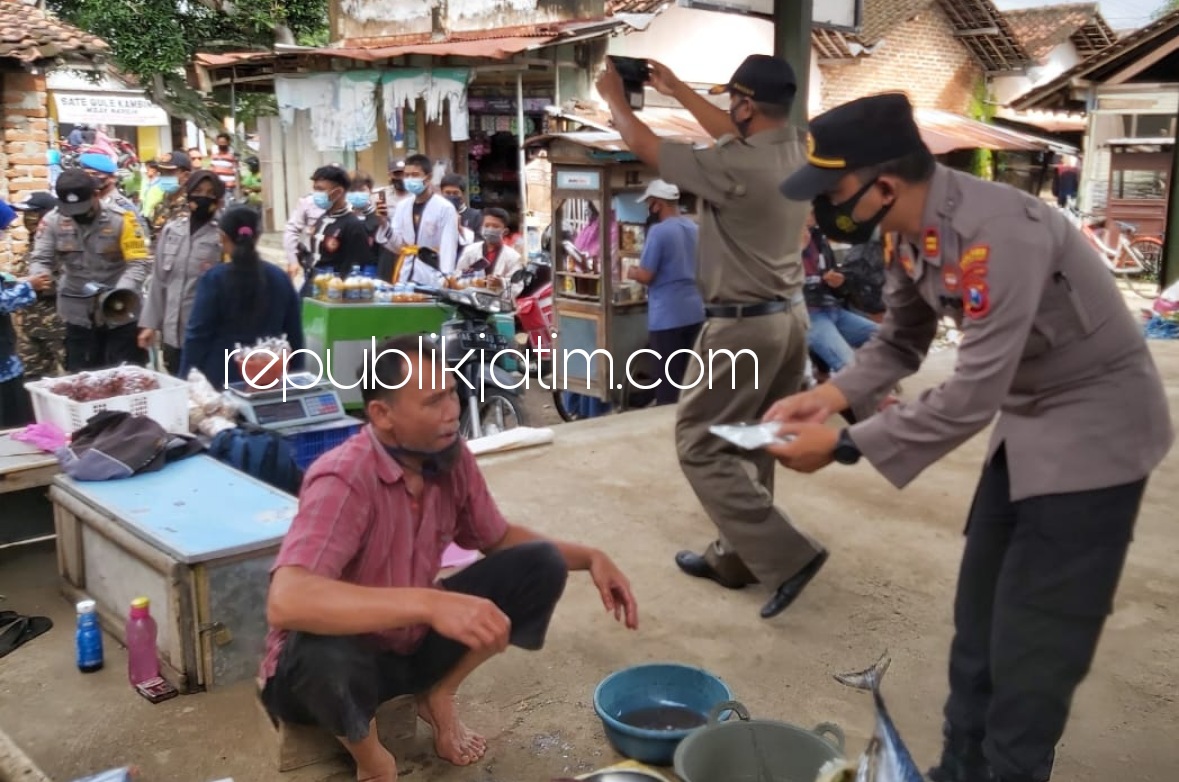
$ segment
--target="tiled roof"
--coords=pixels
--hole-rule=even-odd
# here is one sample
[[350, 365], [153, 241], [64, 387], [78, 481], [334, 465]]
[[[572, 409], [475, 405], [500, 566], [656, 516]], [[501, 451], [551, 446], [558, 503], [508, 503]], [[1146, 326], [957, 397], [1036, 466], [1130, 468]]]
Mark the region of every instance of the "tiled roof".
[[675, 0], [607, 0], [606, 5], [607, 14], [612, 16], [618, 14], [647, 14], [657, 12], [664, 6], [669, 4]]
[[1057, 5], [1007, 11], [1003, 13], [1012, 27], [1014, 33], [1034, 60], [1041, 61], [1060, 45], [1072, 39], [1084, 57], [1111, 44], [1117, 39], [1100, 13], [1096, 2]]
[[89, 58], [106, 53], [108, 47], [104, 41], [20, 0], [0, 0], [0, 59], [14, 59], [27, 63], [64, 56], [80, 56]]

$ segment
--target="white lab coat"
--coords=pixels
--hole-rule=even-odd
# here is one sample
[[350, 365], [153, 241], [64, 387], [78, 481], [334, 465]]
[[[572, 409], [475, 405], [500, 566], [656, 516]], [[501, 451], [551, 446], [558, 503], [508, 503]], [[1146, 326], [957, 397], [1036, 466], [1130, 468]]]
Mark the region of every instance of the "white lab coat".
[[[486, 272], [488, 276], [496, 276], [502, 280], [505, 290], [511, 290], [513, 301], [518, 297], [523, 288], [523, 283], [511, 284], [511, 277], [516, 271], [524, 268], [524, 262], [522, 257], [516, 250], [509, 246], [503, 245], [493, 267]], [[474, 264], [484, 257], [484, 242], [478, 242], [465, 248], [457, 263], [456, 274], [461, 276]]]
[[407, 199], [397, 204], [392, 217], [392, 238], [387, 247], [398, 253], [404, 245], [427, 247], [437, 251], [440, 260], [438, 273], [423, 262], [405, 265], [397, 282], [413, 282], [429, 285], [439, 285], [445, 277], [454, 274], [457, 260], [458, 236], [458, 217], [454, 205], [435, 192], [426, 203], [419, 227], [415, 233], [413, 222], [414, 199]]

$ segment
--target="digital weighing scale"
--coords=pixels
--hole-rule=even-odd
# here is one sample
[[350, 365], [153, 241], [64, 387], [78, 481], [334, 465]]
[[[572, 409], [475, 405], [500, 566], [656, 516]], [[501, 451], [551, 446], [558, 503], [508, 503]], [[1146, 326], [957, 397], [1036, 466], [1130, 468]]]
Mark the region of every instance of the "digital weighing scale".
[[228, 390], [237, 400], [243, 416], [250, 422], [259, 426], [277, 429], [337, 420], [346, 417], [344, 407], [336, 390], [330, 381], [321, 379], [318, 383], [316, 376], [309, 373], [296, 373], [289, 376], [284, 398], [284, 388], [257, 389], [244, 382], [230, 383]]

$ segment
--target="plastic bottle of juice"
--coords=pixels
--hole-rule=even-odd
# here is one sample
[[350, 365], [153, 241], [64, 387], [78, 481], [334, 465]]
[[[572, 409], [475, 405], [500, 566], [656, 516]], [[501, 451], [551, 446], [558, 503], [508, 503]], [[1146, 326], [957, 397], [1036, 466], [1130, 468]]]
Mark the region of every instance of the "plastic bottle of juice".
[[96, 602], [92, 600], [84, 600], [77, 603], [76, 654], [76, 661], [78, 669], [84, 673], [91, 673], [101, 670], [104, 664], [102, 635], [96, 611]]
[[363, 272], [361, 279], [361, 299], [363, 303], [373, 303], [375, 296], [375, 281], [370, 271], [370, 267], [366, 267]]
[[345, 299], [351, 303], [359, 301], [360, 294], [359, 285], [359, 276], [357, 268], [353, 266], [345, 281]]
[[134, 686], [159, 676], [159, 667], [157, 653], [157, 626], [155, 620], [151, 617], [149, 607], [151, 602], [145, 597], [137, 597], [132, 601], [130, 613], [125, 632], [128, 655], [128, 670], [130, 684]]
[[327, 285], [328, 295], [328, 300], [333, 303], [342, 303], [344, 299], [345, 289], [345, 283], [339, 276], [333, 273]]

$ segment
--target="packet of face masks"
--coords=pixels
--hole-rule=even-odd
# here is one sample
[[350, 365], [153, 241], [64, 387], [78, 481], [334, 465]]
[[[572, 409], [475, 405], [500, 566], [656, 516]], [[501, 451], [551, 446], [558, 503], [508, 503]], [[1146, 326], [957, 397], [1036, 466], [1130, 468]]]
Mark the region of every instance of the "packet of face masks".
[[766, 422], [754, 424], [716, 425], [710, 427], [709, 432], [745, 450], [753, 450], [772, 445], [784, 445], [795, 439], [793, 435], [780, 436], [778, 433], [781, 426], [778, 422]]

